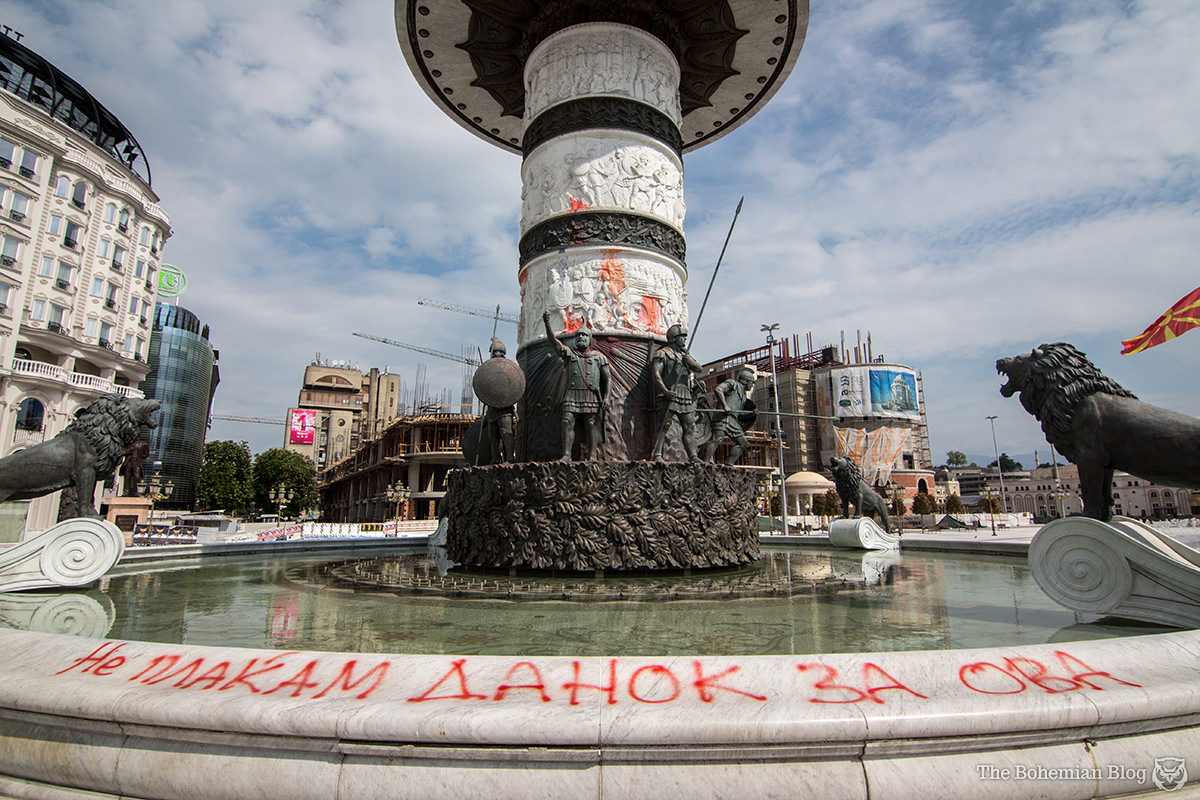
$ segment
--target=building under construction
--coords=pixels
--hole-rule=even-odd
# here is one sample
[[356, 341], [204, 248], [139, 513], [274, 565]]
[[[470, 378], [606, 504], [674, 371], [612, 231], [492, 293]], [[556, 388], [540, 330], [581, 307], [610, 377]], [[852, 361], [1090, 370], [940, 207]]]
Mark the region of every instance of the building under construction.
[[[776, 393], [778, 397], [779, 431], [784, 443], [784, 464], [787, 475], [805, 471], [829, 474], [829, 460], [835, 456], [849, 456], [862, 467], [865, 479], [889, 493], [900, 489], [908, 501], [919, 491], [933, 493], [934, 477], [929, 447], [921, 374], [909, 366], [888, 363], [871, 351], [870, 339], [848, 350], [843, 344], [813, 348], [810, 334], [804, 343], [797, 334], [774, 343], [731, 355], [705, 365], [700, 379], [710, 392], [724, 379], [734, 377], [743, 366], [754, 366], [758, 376], [754, 398], [759, 411], [757, 428], [773, 436], [776, 432]], [[771, 378], [773, 370], [777, 377], [777, 389]]]

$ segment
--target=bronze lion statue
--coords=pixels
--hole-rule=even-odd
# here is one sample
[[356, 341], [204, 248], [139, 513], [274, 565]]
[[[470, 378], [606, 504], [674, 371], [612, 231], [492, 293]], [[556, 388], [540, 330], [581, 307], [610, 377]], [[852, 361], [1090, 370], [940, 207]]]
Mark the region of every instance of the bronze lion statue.
[[1077, 348], [1063, 342], [1039, 345], [1028, 354], [997, 360], [995, 369], [1008, 379], [999, 391], [1005, 398], [1017, 394], [1023, 407], [1039, 421], [1048, 442], [1078, 467], [1084, 515], [1106, 522], [1112, 516], [1112, 475], [1118, 469], [1162, 485], [1200, 488], [1200, 419], [1146, 404], [1102, 373]]
[[97, 517], [93, 502], [96, 481], [105, 477], [115, 470], [127, 448], [137, 440], [141, 426], [156, 427], [151, 415], [161, 404], [154, 399], [128, 399], [118, 393], [103, 396], [76, 412], [76, 419], [64, 430], [52, 439], [29, 447], [0, 459], [0, 502], [36, 498], [61, 489], [73, 490], [75, 499], [75, 516]]
[[844, 517], [849, 517], [849, 506], [853, 504], [858, 514], [865, 517], [870, 516], [873, 512], [877, 514], [885, 531], [890, 533], [890, 521], [885, 500], [864, 481], [859, 467], [852, 459], [841, 457], [833, 457], [830, 462], [830, 466], [836, 490], [842, 502], [842, 512]]

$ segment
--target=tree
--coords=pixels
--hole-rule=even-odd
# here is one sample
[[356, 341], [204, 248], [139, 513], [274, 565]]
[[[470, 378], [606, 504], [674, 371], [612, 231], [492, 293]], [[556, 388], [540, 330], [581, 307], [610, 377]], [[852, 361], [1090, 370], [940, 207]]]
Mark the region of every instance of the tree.
[[[999, 462], [1002, 472], [1011, 472], [1023, 470], [1023, 465], [1019, 462], [1014, 460], [1005, 453], [1000, 453]], [[988, 466], [990, 468], [994, 467], [998, 464], [994, 459]]]
[[831, 489], [823, 494], [818, 494], [813, 496], [812, 504], [813, 514], [819, 516], [835, 516], [841, 513], [841, 501], [835, 490]]
[[227, 439], [205, 443], [203, 460], [198, 477], [197, 495], [200, 506], [205, 509], [222, 509], [231, 514], [238, 514], [249, 508], [252, 495], [252, 457], [247, 442], [234, 442]]
[[902, 517], [908, 512], [901, 492], [897, 492], [891, 499], [889, 510], [889, 515], [896, 517]]
[[270, 500], [269, 493], [279, 486], [293, 493], [292, 499], [283, 505], [283, 514], [289, 516], [299, 516], [300, 512], [317, 506], [318, 500], [315, 465], [301, 454], [281, 448], [273, 448], [260, 453], [253, 461], [253, 497], [256, 507], [262, 512], [274, 512], [279, 509], [279, 502]]
[[912, 505], [912, 510], [914, 514], [920, 515], [933, 514], [936, 510], [936, 502], [932, 496], [926, 492], [920, 492], [913, 498]]
[[946, 458], [946, 465], [952, 467], [961, 467], [967, 465], [967, 458], [964, 452], [955, 450], [947, 451]]
[[1001, 510], [999, 498], [994, 495], [984, 495], [980, 500], [982, 509], [986, 513], [1000, 513]]
[[964, 513], [965, 507], [960, 496], [956, 494], [952, 494], [947, 497], [945, 507], [946, 513], [951, 514], [957, 514]]

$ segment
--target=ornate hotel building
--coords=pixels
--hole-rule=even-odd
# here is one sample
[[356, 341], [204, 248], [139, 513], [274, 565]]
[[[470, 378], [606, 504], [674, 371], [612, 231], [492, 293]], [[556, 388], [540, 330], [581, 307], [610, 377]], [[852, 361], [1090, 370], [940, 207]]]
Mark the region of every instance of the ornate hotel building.
[[[158, 207], [145, 154], [129, 130], [77, 82], [13, 37], [0, 35], [0, 228], [0, 456], [53, 437], [69, 425], [75, 412], [106, 392], [142, 397], [137, 387], [148, 373], [147, 357], [163, 243], [170, 234], [169, 217]], [[55, 493], [29, 502], [0, 504], [0, 542], [19, 540], [23, 530], [38, 531], [56, 522], [59, 496]]]

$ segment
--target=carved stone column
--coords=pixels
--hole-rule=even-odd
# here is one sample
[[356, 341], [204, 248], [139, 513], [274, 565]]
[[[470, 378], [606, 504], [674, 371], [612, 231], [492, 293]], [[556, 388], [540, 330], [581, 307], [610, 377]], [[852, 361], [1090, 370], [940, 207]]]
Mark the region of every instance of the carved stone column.
[[422, 88], [449, 116], [479, 137], [523, 156], [520, 255], [517, 271], [522, 301], [516, 356], [528, 378], [518, 434], [518, 459], [553, 459], [561, 453], [558, 405], [562, 367], [546, 341], [541, 315], [549, 309], [553, 327], [561, 336], [587, 327], [597, 349], [608, 356], [613, 377], [602, 452], [608, 461], [648, 458], [656, 431], [648, 361], [672, 323], [688, 324], [681, 154], [726, 134], [759, 110], [789, 75], [803, 42], [808, 20], [808, 0], [481, 0], [395, 0], [397, 31], [406, 60]]
[[603, 451], [607, 460], [629, 460], [648, 457], [655, 429], [648, 366], [650, 355], [671, 324], [687, 324], [685, 281], [678, 61], [666, 45], [641, 29], [607, 21], [570, 26], [549, 36], [529, 54], [524, 73], [526, 100], [519, 280], [522, 300], [517, 358], [532, 380], [522, 410], [525, 458], [540, 460], [561, 454], [556, 392], [562, 367], [544, 340], [543, 311], [550, 310], [553, 329], [567, 335], [583, 327], [593, 334], [594, 346], [609, 357], [612, 379]]

